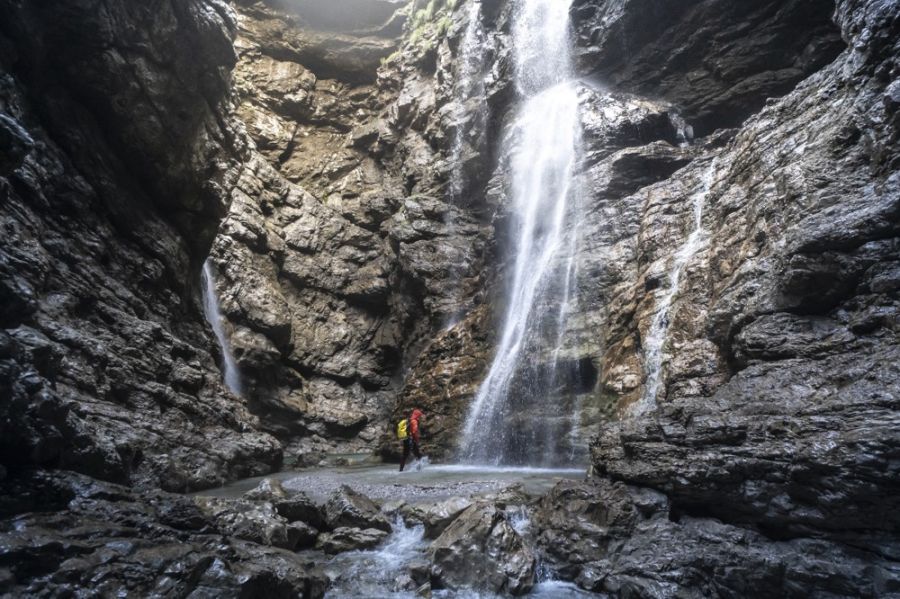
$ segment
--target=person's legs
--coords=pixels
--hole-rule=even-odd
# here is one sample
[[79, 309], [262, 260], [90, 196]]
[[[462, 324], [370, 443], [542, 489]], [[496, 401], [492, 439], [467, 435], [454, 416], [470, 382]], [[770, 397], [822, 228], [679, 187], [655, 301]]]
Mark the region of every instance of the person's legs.
[[420, 451], [419, 444], [414, 439], [412, 442], [412, 451], [415, 456], [417, 460], [421, 460], [422, 457]]
[[405, 464], [410, 452], [410, 447], [411, 443], [409, 438], [403, 440], [403, 452], [399, 470], [402, 472], [404, 470]]

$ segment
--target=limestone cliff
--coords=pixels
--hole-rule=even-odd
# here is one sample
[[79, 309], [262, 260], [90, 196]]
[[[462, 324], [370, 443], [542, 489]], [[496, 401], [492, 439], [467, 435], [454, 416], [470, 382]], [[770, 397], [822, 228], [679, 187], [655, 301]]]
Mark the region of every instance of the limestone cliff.
[[246, 396], [265, 427], [289, 444], [291, 457], [314, 462], [324, 452], [370, 451], [383, 435], [406, 369], [418, 350], [476, 290], [464, 281], [477, 279], [486, 230], [478, 217], [446, 203], [448, 129], [453, 125], [444, 113], [452, 97], [453, 61], [445, 25], [454, 23], [450, 8], [435, 3], [398, 10], [396, 2], [355, 3], [357, 21], [341, 30], [339, 53], [323, 50], [320, 40], [333, 38], [332, 23], [301, 6], [260, 2], [238, 4], [238, 62], [235, 72], [236, 112], [255, 144], [251, 172], [239, 182], [213, 248], [224, 310], [233, 326], [231, 338], [240, 367], [250, 383]]

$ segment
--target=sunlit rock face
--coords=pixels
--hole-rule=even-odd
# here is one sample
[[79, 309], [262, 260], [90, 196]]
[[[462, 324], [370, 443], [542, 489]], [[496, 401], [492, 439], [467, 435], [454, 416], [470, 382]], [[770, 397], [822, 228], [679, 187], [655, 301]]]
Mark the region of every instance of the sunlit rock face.
[[[483, 224], [482, 202], [469, 196], [452, 204], [445, 189], [452, 170], [445, 155], [450, 149], [453, 106], [454, 51], [463, 27], [440, 2], [435, 10], [412, 6], [397, 13], [397, 3], [376, 2], [364, 10], [348, 9], [352, 1], [312, 10], [301, 2], [236, 4], [238, 62], [234, 72], [235, 113], [255, 145], [232, 192], [232, 204], [211, 250], [223, 311], [230, 323], [230, 342], [246, 382], [248, 406], [261, 418], [264, 427], [290, 445], [289, 454], [316, 461], [321, 452], [369, 451], [381, 439], [403, 383], [403, 372], [439, 328], [464, 306], [472, 305], [490, 229]], [[344, 40], [366, 56], [366, 62], [332, 51], [335, 40]], [[465, 175], [476, 178], [479, 169], [471, 168]]]

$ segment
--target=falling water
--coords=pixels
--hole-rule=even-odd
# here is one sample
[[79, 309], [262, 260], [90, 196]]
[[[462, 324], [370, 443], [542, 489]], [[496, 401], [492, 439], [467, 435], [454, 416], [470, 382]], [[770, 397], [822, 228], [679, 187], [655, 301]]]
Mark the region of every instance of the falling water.
[[206, 318], [212, 328], [220, 347], [223, 359], [224, 375], [224, 381], [227, 388], [236, 395], [242, 395], [242, 388], [239, 370], [231, 349], [230, 343], [223, 326], [223, 318], [216, 292], [215, 279], [211, 263], [208, 258], [203, 265], [202, 276], [202, 284], [204, 295], [204, 310]]
[[455, 127], [452, 139], [450, 161], [451, 167], [449, 191], [452, 202], [458, 204], [466, 185], [463, 153], [467, 136], [483, 134], [487, 119], [486, 105], [481, 101], [485, 94], [485, 72], [484, 33], [481, 23], [481, 2], [476, 0], [469, 3], [465, 30], [461, 40], [456, 61], [457, 67], [455, 93], [456, 99], [454, 114]]
[[645, 370], [647, 374], [644, 396], [638, 406], [638, 412], [645, 412], [655, 405], [662, 381], [662, 373], [663, 351], [668, 331], [670, 310], [675, 296], [679, 289], [681, 279], [684, 269], [705, 242], [703, 223], [704, 208], [714, 180], [717, 162], [713, 160], [701, 177], [699, 186], [692, 196], [693, 226], [690, 234], [675, 256], [669, 276], [669, 286], [660, 299], [645, 342]]
[[326, 597], [370, 599], [385, 597], [414, 599], [418, 595], [413, 591], [404, 591], [396, 585], [409, 571], [410, 563], [416, 559], [423, 560], [427, 558], [427, 544], [423, 525], [409, 526], [400, 518], [395, 518], [392, 534], [376, 549], [341, 553], [326, 566], [325, 571], [331, 582]]
[[[571, 76], [569, 0], [520, 0], [513, 29], [516, 85], [523, 103], [505, 142], [511, 161], [510, 167], [512, 204], [511, 231], [515, 254], [502, 331], [491, 366], [470, 407], [460, 442], [464, 460], [477, 463], [542, 462], [553, 461], [554, 446], [542, 442], [549, 434], [541, 418], [535, 416], [527, 434], [509, 426], [509, 419], [524, 414], [535, 414], [548, 389], [532, 384], [526, 389], [512, 389], [513, 381], [522, 377], [520, 359], [527, 346], [538, 350], [545, 328], [556, 328], [558, 341], [564, 328], [574, 258], [572, 200], [575, 195], [573, 178], [581, 143], [578, 89]], [[561, 299], [563, 304], [555, 317], [544, 305]]]
[[676, 132], [676, 136], [680, 147], [689, 147], [694, 137], [693, 127], [677, 112], [673, 112], [669, 114], [669, 120]]
[[[470, 184], [467, 165], [478, 158], [478, 151], [483, 144], [486, 134], [488, 118], [488, 110], [485, 98], [485, 76], [487, 65], [485, 45], [486, 40], [481, 17], [481, 1], [474, 0], [467, 5], [465, 16], [466, 26], [460, 41], [455, 62], [456, 67], [454, 93], [456, 99], [452, 116], [454, 125], [449, 159], [450, 173], [447, 191], [447, 199], [451, 205], [444, 217], [447, 233], [451, 237], [459, 232], [459, 210], [468, 203], [465, 197], [467, 188]], [[466, 258], [452, 259], [448, 268], [450, 296], [449, 317], [445, 324], [446, 329], [456, 325], [464, 314], [462, 281], [466, 271]]]

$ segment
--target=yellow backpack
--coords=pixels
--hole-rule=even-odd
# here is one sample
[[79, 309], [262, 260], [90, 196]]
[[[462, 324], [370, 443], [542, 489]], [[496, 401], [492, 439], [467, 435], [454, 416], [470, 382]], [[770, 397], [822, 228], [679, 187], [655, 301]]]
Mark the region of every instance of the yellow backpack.
[[397, 436], [399, 440], [404, 440], [408, 438], [408, 419], [405, 418], [398, 422], [397, 427]]

